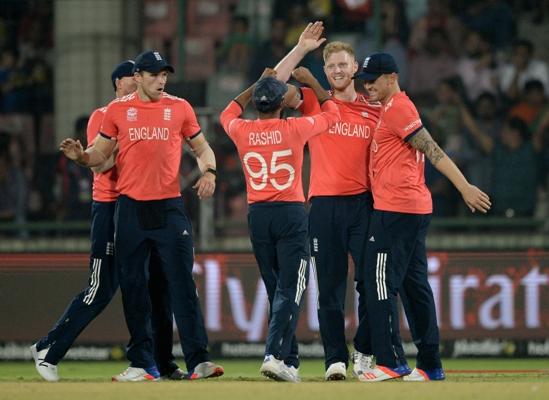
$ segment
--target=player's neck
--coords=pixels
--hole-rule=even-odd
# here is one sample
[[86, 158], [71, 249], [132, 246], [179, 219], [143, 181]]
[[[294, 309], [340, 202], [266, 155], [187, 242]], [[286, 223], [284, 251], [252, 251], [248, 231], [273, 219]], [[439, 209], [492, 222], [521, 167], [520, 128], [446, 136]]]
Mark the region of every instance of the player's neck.
[[401, 90], [398, 84], [397, 84], [393, 86], [385, 98], [381, 100], [382, 105], [386, 105], [393, 97], [396, 94], [400, 92], [401, 92]]
[[356, 100], [357, 95], [356, 91], [354, 87], [354, 83], [352, 83], [344, 89], [343, 90], [333, 89], [333, 97], [337, 99], [342, 101], [351, 102]]
[[143, 102], [155, 102], [161, 99], [160, 98], [154, 98], [150, 96], [144, 91], [142, 87], [138, 86], [137, 90], [138, 98]]

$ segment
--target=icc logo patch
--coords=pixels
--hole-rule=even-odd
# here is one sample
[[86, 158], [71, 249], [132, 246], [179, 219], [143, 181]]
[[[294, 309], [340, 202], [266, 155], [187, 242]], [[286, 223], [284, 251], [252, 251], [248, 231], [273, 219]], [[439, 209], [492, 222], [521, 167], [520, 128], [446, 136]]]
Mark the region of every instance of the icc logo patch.
[[165, 108], [164, 111], [164, 120], [166, 121], [170, 121], [171, 119], [171, 109], [169, 108]]
[[133, 107], [130, 107], [127, 111], [127, 121], [136, 121], [137, 119], [137, 109]]

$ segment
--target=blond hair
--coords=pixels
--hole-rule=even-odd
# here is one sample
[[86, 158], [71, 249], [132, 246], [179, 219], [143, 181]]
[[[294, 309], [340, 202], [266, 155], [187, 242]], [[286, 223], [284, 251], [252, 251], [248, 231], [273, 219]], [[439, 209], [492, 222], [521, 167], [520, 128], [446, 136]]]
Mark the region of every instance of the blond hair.
[[327, 44], [324, 48], [323, 53], [323, 57], [324, 61], [326, 61], [328, 57], [332, 54], [337, 52], [344, 51], [354, 58], [356, 58], [355, 53], [353, 47], [348, 43], [339, 41], [335, 41]]

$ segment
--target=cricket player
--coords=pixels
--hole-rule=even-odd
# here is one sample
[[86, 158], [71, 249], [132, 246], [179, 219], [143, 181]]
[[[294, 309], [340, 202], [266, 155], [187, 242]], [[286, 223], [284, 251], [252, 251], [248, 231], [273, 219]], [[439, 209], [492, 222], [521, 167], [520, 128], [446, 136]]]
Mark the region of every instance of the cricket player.
[[207, 347], [208, 341], [192, 271], [194, 256], [191, 223], [185, 212], [179, 182], [179, 169], [184, 141], [189, 145], [197, 158], [199, 168], [203, 173], [194, 186], [200, 199], [211, 197], [215, 189], [216, 173], [215, 155], [202, 133], [193, 109], [187, 101], [164, 92], [169, 72], [175, 71], [157, 51], [145, 51], [136, 58], [133, 71], [138, 91], [109, 103], [98, 135], [93, 146], [84, 151], [80, 143], [67, 138], [59, 146], [67, 157], [83, 165], [93, 167], [101, 164], [111, 156], [117, 143], [119, 148], [117, 159], [118, 177], [117, 188], [120, 193], [115, 214], [115, 246], [124, 311], [131, 338], [127, 348], [127, 356], [131, 365], [123, 372], [113, 377], [114, 381], [158, 380], [160, 376], [154, 357], [154, 347], [151, 323], [151, 303], [148, 291], [149, 274], [146, 263], [153, 249], [157, 251], [161, 260], [160, 267], [167, 278], [171, 303], [190, 379], [208, 378], [223, 375], [223, 368], [211, 362]]
[[[472, 212], [479, 211], [485, 213], [491, 208], [490, 198], [478, 188], [470, 184], [457, 167], [432, 138], [425, 128], [413, 103], [400, 89], [398, 81], [398, 67], [390, 53], [375, 53], [365, 58], [361, 71], [354, 78], [362, 80], [371, 100], [381, 102], [382, 108], [380, 119], [375, 129], [370, 152], [370, 178], [374, 201], [374, 207], [369, 228], [365, 260], [365, 284], [368, 313], [374, 323], [370, 324], [372, 345], [377, 365], [359, 376], [360, 381], [372, 382], [404, 377], [405, 381], [445, 380], [439, 351], [439, 333], [433, 296], [428, 277], [425, 239], [432, 212], [432, 200], [424, 179], [425, 157], [454, 184]], [[411, 373], [407, 365], [394, 354], [394, 347], [400, 345], [400, 337], [397, 333], [399, 320], [396, 304], [397, 293], [401, 294], [416, 346], [418, 350], [416, 367]]]
[[[357, 376], [372, 366], [372, 354], [363, 281], [362, 259], [373, 202], [368, 175], [369, 148], [381, 108], [380, 104], [355, 91], [353, 76], [359, 68], [352, 45], [335, 41], [327, 44], [323, 50], [324, 70], [331, 87], [331, 97], [341, 113], [341, 120], [321, 135], [312, 138], [308, 143], [311, 159], [310, 186], [308, 196], [311, 206], [309, 217], [309, 229], [312, 265], [318, 281], [319, 298], [318, 313], [320, 330], [325, 356], [325, 380], [345, 380], [349, 357], [345, 335], [345, 299], [347, 283], [349, 252], [354, 262], [356, 287], [358, 294], [358, 327], [354, 338], [353, 375]], [[297, 44], [275, 68], [279, 79], [286, 81], [296, 66], [306, 54], [318, 48], [326, 39], [321, 37], [323, 30], [322, 21], [308, 24], [302, 33]], [[303, 115], [313, 115], [319, 112], [319, 104], [311, 88], [320, 85], [307, 69], [300, 67], [292, 75], [300, 82], [308, 86], [300, 88], [301, 102], [296, 104]], [[395, 348], [398, 355], [404, 358], [403, 349]]]
[[[321, 105], [319, 114], [307, 117], [281, 119], [280, 114], [287, 100], [296, 95], [295, 87], [286, 84], [272, 76], [265, 76], [229, 103], [220, 117], [223, 127], [236, 146], [244, 169], [249, 207], [248, 222], [253, 250], [267, 291], [270, 304], [269, 328], [264, 361], [259, 371], [267, 377], [277, 380], [296, 382], [300, 381], [298, 372], [299, 364], [295, 334], [301, 300], [308, 278], [309, 249], [307, 220], [301, 176], [304, 145], [311, 138], [327, 130], [339, 120], [339, 111], [322, 87], [316, 94]], [[259, 114], [258, 120], [247, 120], [239, 118], [251, 98]], [[274, 70], [267, 70], [264, 74], [273, 74]]]
[[[39, 374], [47, 381], [59, 381], [58, 365], [77, 337], [89, 324], [110, 302], [119, 286], [114, 254], [114, 216], [115, 202], [119, 195], [116, 186], [118, 174], [115, 166], [115, 153], [102, 164], [94, 168], [91, 240], [90, 273], [89, 286], [74, 298], [56, 324], [48, 334], [31, 347], [31, 352], [35, 361], [35, 366]], [[151, 257], [151, 297], [155, 306], [153, 324], [155, 335], [156, 359], [162, 375], [172, 379], [182, 379], [185, 375], [174, 362], [172, 351], [173, 323], [169, 298], [166, 300], [166, 284], [158, 266], [158, 257], [155, 252]], [[133, 77], [134, 61], [128, 60], [117, 65], [110, 76], [117, 99], [136, 91], [136, 83]], [[87, 139], [88, 147], [92, 145], [99, 131], [107, 107], [102, 107], [95, 110], [90, 117], [87, 128]]]

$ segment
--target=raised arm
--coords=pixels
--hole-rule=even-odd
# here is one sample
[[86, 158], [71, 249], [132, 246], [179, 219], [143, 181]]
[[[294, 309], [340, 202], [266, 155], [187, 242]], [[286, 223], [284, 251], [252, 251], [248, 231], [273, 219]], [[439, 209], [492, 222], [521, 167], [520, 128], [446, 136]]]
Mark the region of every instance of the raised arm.
[[329, 93], [326, 91], [318, 81], [306, 67], [299, 67], [292, 72], [292, 76], [299, 82], [304, 84], [308, 86], [313, 90], [319, 101], [319, 103], [322, 103], [330, 97]]
[[317, 21], [313, 23], [309, 23], [301, 34], [297, 44], [293, 48], [275, 67], [277, 74], [277, 79], [286, 82], [290, 77], [294, 69], [307, 53], [316, 49], [327, 40], [321, 37], [324, 29], [322, 21]]
[[465, 202], [472, 212], [476, 210], [486, 213], [491, 208], [491, 203], [488, 195], [475, 186], [470, 184], [456, 165], [437, 144], [426, 129], [423, 128], [413, 136], [408, 142], [411, 146], [425, 155], [436, 169], [447, 177], [461, 194]]

